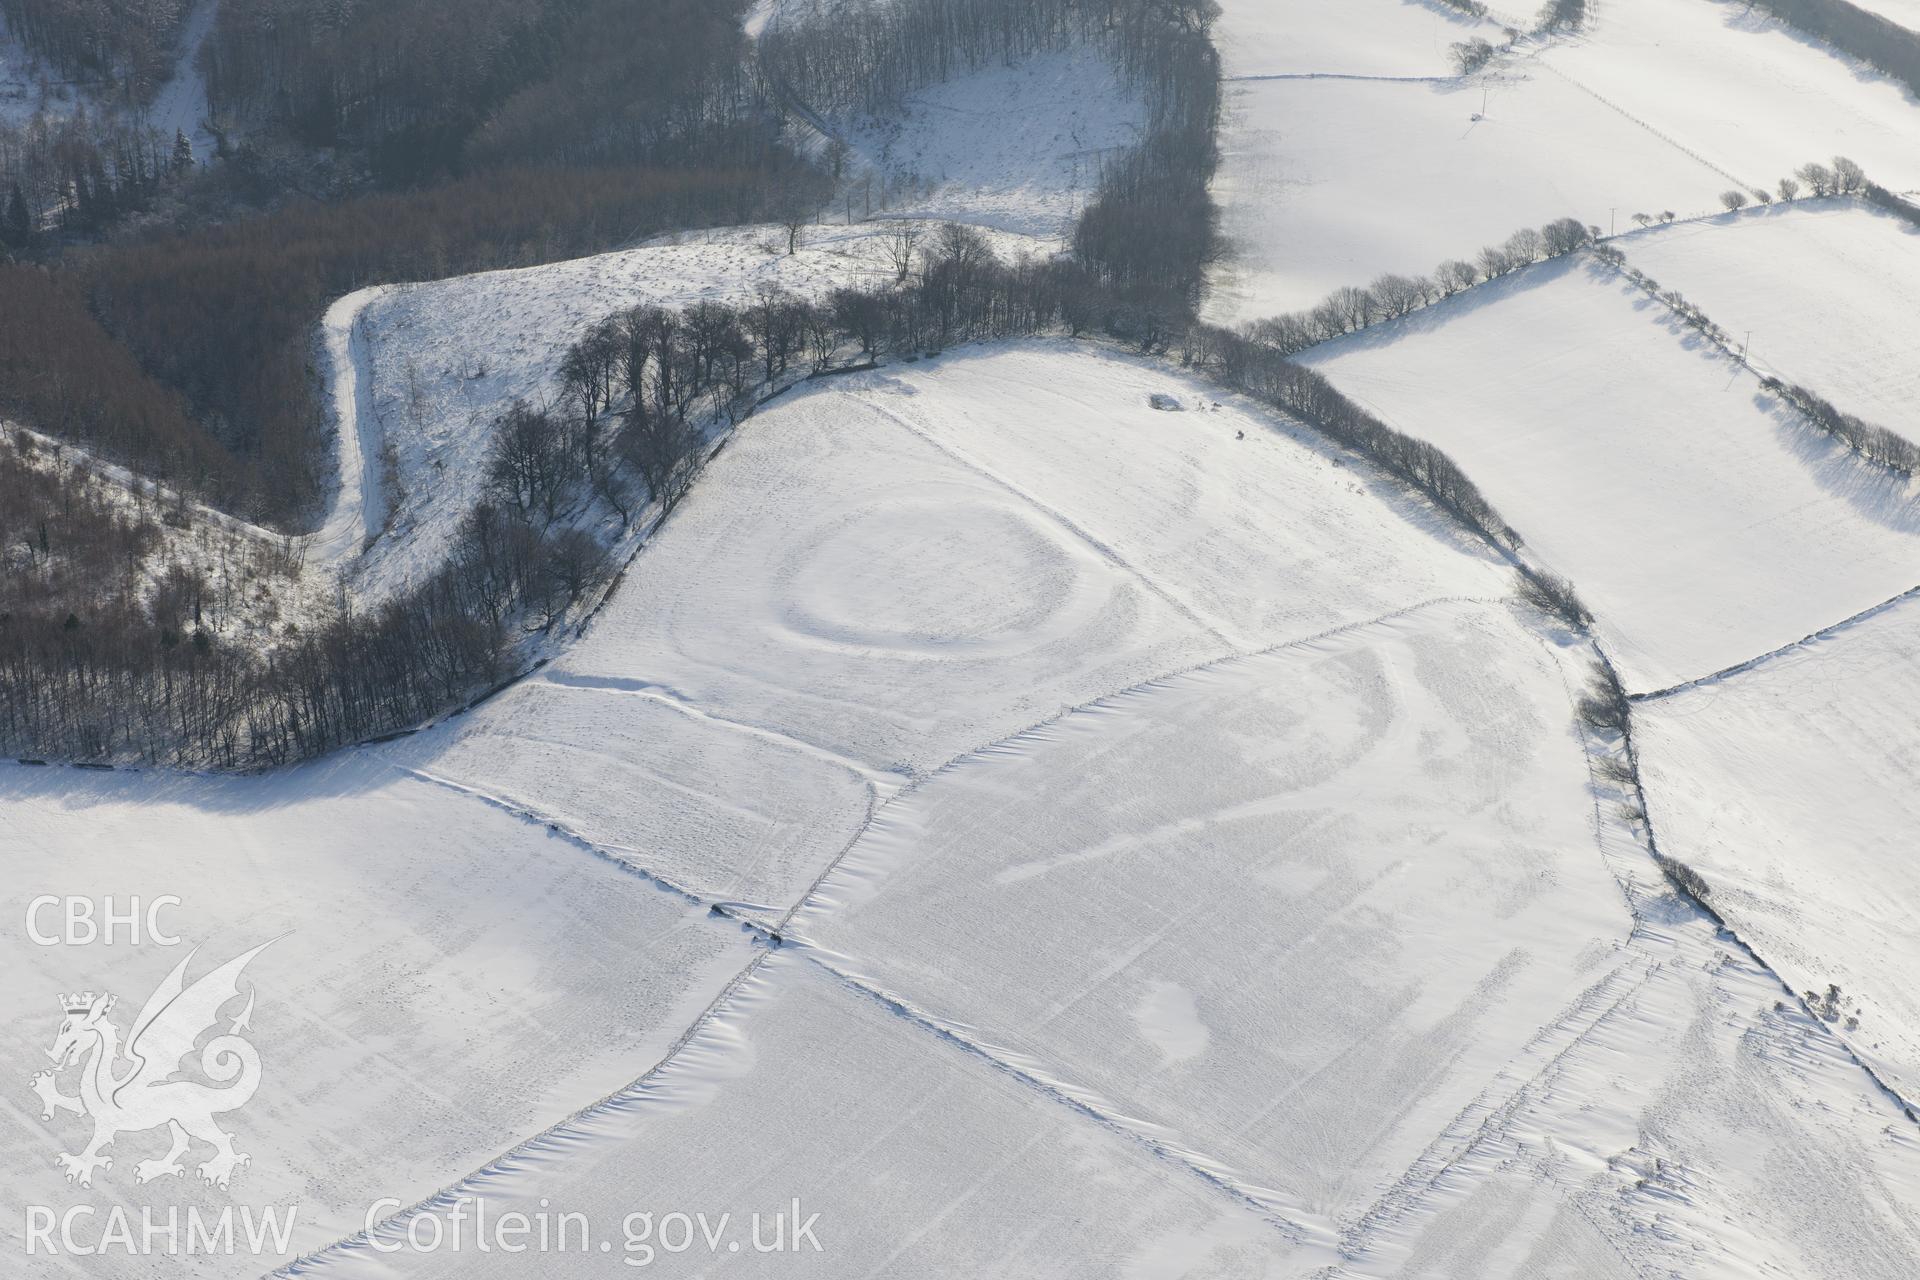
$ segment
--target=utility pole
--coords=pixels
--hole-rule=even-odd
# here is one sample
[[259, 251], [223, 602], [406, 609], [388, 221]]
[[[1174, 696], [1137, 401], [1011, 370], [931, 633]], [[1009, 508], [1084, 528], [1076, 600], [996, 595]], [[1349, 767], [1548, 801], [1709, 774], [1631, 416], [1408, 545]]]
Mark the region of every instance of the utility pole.
[[1610, 207], [1609, 238], [1612, 238], [1616, 232], [1617, 206]]

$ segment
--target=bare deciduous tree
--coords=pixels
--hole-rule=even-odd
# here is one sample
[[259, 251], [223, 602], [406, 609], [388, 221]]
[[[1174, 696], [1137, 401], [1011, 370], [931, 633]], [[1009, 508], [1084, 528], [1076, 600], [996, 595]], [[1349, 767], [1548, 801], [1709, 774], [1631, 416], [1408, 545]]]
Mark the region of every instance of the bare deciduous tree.
[[891, 266], [897, 283], [904, 283], [912, 271], [918, 259], [918, 248], [924, 236], [924, 227], [920, 222], [908, 220], [894, 223], [882, 240], [882, 247]]

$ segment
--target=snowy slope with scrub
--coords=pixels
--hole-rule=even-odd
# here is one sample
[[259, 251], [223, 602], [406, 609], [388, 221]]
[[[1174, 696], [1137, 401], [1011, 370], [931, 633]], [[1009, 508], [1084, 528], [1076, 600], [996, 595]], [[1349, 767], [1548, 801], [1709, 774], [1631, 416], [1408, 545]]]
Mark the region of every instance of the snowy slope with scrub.
[[[324, 560], [352, 559], [363, 541], [374, 545], [356, 571], [355, 588], [376, 599], [404, 587], [442, 564], [459, 522], [485, 490], [484, 460], [495, 422], [516, 397], [537, 404], [558, 398], [557, 368], [566, 349], [596, 322], [642, 303], [680, 308], [701, 300], [747, 302], [762, 288], [783, 288], [811, 298], [846, 285], [870, 285], [894, 278], [885, 254], [885, 226], [808, 227], [790, 256], [783, 227], [734, 228], [657, 240], [637, 248], [531, 268], [477, 274], [431, 283], [364, 290], [333, 304], [323, 327], [342, 453], [340, 496], [317, 541]], [[1007, 258], [1032, 246], [1020, 237], [996, 236], [992, 243]]]
[[[683, 506], [642, 553], [587, 639], [528, 682], [446, 727], [386, 749], [395, 761], [548, 816], [697, 891], [754, 904], [795, 903], [881, 800], [961, 754], [1112, 691], [1237, 652], [1249, 652], [1448, 596], [1503, 596], [1509, 579], [1495, 559], [1266, 415], [1213, 402], [1204, 387], [1148, 363], [1043, 341], [972, 352], [816, 385], [746, 421], [711, 466], [702, 490], [724, 496]], [[1154, 393], [1187, 405], [1185, 413], [1151, 408]]]
[[875, 176], [852, 194], [855, 212], [955, 221], [1023, 235], [1063, 239], [1098, 185], [1103, 165], [1141, 140], [1146, 126], [1145, 108], [1105, 57], [1093, 50], [1076, 49], [1034, 55], [1011, 65], [993, 65], [919, 90], [881, 118], [866, 116], [831, 123], [833, 134], [848, 145], [847, 161]]
[[1680, 325], [1666, 309], [1609, 269], [1580, 256], [1536, 266], [1423, 313], [1315, 348], [1306, 361], [1391, 424], [1447, 449], [1527, 542], [1534, 560], [1574, 581], [1631, 690], [1665, 687], [1735, 664], [1859, 611], [1911, 586], [1920, 557], [1920, 518], [1901, 479], [1854, 456], [1759, 389], [1757, 378]]
[[1913, 300], [1920, 295], [1920, 231], [1897, 217], [1849, 200], [1804, 201], [1635, 235], [1620, 242], [1631, 264], [1696, 303], [1740, 343], [1751, 342], [1748, 358], [1759, 371], [1806, 386], [1849, 412], [1920, 442], [1920, 336]]
[[213, 29], [218, 11], [218, 0], [192, 0], [178, 37], [179, 50], [174, 71], [145, 112], [145, 122], [165, 137], [186, 136], [198, 161], [205, 162], [214, 152], [217, 141], [209, 127], [207, 82], [200, 63], [201, 50]]
[[1913, 1099], [1920, 1096], [1920, 934], [1910, 906], [1920, 895], [1911, 837], [1920, 816], [1913, 780], [1920, 754], [1913, 710], [1920, 702], [1920, 604], [1911, 598], [1741, 674], [1640, 705], [1636, 714], [1651, 811], [1666, 847], [1695, 866], [1712, 888], [1712, 904], [1800, 990], [1840, 988], [1835, 1013], [1848, 1039]]
[[[509, 1145], [627, 1083], [658, 1058], [751, 956], [740, 931], [715, 928], [703, 909], [510, 815], [357, 754], [269, 778], [200, 779], [0, 766], [0, 847], [6, 850], [4, 990], [0, 990], [1, 1139], [10, 1154], [0, 1188], [9, 1205], [119, 1204], [296, 1206], [290, 1249], [298, 1254], [359, 1228], [370, 1205], [386, 1196], [410, 1204]], [[247, 1163], [219, 1190], [199, 1180], [212, 1149], [195, 1142], [181, 1174], [140, 1182], [142, 1161], [158, 1164], [168, 1148], [166, 1130], [120, 1133], [86, 1189], [65, 1179], [54, 1154], [82, 1152], [89, 1134], [84, 1118], [56, 1111], [48, 1121], [28, 1088], [60, 1026], [59, 993], [88, 989], [117, 995], [121, 1032], [173, 967], [193, 953], [189, 981], [262, 943], [271, 943], [247, 968], [262, 1081], [253, 1102], [221, 1119]], [[26, 935], [29, 901], [45, 893], [111, 900], [116, 911], [169, 894], [181, 901], [157, 918], [181, 945], [106, 945], [36, 946]], [[33, 1275], [147, 1276], [150, 1258], [40, 1258]], [[196, 1258], [181, 1274], [256, 1276], [274, 1259], [244, 1255]], [[36, 928], [59, 935], [59, 905], [40, 911]]]

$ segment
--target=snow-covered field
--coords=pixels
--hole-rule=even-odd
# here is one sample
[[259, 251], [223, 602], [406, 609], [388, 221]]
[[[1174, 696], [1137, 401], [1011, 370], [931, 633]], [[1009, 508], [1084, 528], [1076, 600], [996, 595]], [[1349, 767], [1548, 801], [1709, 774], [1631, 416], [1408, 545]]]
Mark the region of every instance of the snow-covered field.
[[1230, 85], [1216, 198], [1222, 203], [1230, 256], [1215, 271], [1208, 309], [1221, 322], [1255, 319], [1311, 306], [1340, 285], [1363, 285], [1384, 272], [1427, 275], [1445, 259], [1471, 259], [1483, 246], [1502, 243], [1513, 231], [1568, 216], [1605, 229], [1640, 209], [1702, 213], [1729, 184], [1713, 169], [1540, 67], [1524, 60], [1471, 81], [1399, 82], [1366, 78], [1250, 81]]
[[[510, 1211], [566, 1206], [597, 1228], [587, 1247], [541, 1260], [566, 1276], [752, 1274], [828, 1278], [877, 1275], [1084, 1278], [1130, 1275], [1242, 1280], [1293, 1275], [1279, 1257], [1284, 1240], [1259, 1213], [1047, 1096], [993, 1061], [960, 1049], [790, 952], [769, 958], [670, 1065], [601, 1110], [460, 1189]], [[519, 1277], [532, 1273], [526, 1257], [418, 1252], [397, 1232], [378, 1241], [395, 1252], [382, 1256], [364, 1243], [319, 1258], [304, 1274], [344, 1280], [390, 1280], [398, 1276]], [[763, 1246], [773, 1244], [775, 1214], [810, 1227], [818, 1246], [761, 1254], [752, 1248], [756, 1212]], [[677, 1253], [672, 1213], [707, 1215], [690, 1251]]]
[[[1392, 426], [1445, 448], [1527, 540], [1525, 556], [1575, 582], [1630, 688], [1650, 815], [1640, 814], [1613, 743], [1576, 719], [1595, 648], [1514, 598], [1510, 562], [1312, 432], [1159, 361], [1064, 339], [985, 344], [793, 386], [736, 428], [588, 626], [548, 638], [534, 674], [428, 730], [264, 777], [0, 767], [0, 1142], [0, 1246], [26, 1247], [19, 1207], [292, 1210], [286, 1245], [163, 1264], [139, 1252], [28, 1258], [33, 1276], [314, 1275], [352, 1280], [628, 1274], [1342, 1280], [1913, 1280], [1920, 1261], [1920, 931], [1910, 921], [1920, 678], [1920, 513], [1909, 485], [1851, 457], [1590, 254], [1530, 269], [1303, 357]], [[1915, 104], [1902, 92], [1726, 0], [1605, 0], [1579, 37], [1521, 41], [1485, 78], [1454, 80], [1447, 45], [1525, 18], [1470, 22], [1437, 0], [1227, 0], [1218, 38], [1231, 80], [1219, 191], [1237, 252], [1213, 280], [1212, 314], [1237, 320], [1299, 307], [1385, 271], [1419, 272], [1561, 215], [1626, 228], [1634, 211], [1690, 213], [1837, 150], [1892, 187], [1920, 185]], [[434, 570], [480, 487], [491, 424], [514, 398], [549, 399], [564, 348], [613, 311], [889, 279], [885, 224], [810, 228], [793, 256], [772, 226], [688, 235], [571, 263], [360, 292], [328, 311], [317, 348], [341, 425], [340, 495], [309, 557], [373, 600]], [[1852, 205], [1810, 202], [1622, 236], [1628, 259], [1753, 343], [1756, 364], [1911, 434], [1920, 235]], [[1107, 155], [1138, 137], [1141, 108], [1098, 58], [1062, 53], [929, 88], [889, 122], [817, 121], [888, 188], [885, 212], [982, 224], [1002, 254], [1054, 250]], [[83, 1189], [54, 1158], [86, 1145], [83, 1116], [42, 1116], [61, 993], [113, 991], [119, 1029], [190, 952], [193, 977], [263, 943], [218, 1030], [247, 1036], [264, 1064], [257, 1098], [221, 1119], [248, 1156], [226, 1189], [152, 1173], [168, 1142], [158, 1123], [120, 1134]], [[40, 942], [68, 893], [100, 915], [168, 894], [178, 946]], [[1648, 816], [1664, 852], [1698, 868], [1732, 934], [1675, 891], [1650, 855]], [[475, 1201], [492, 1227], [524, 1213], [541, 1246], [475, 1249]], [[839, 0], [761, 0], [748, 29], [833, 13]], [[1917, 594], [1727, 675], [1716, 675], [1911, 589]]]
[[[701, 893], [766, 906], [795, 903], [879, 801], [959, 755], [1118, 689], [1237, 652], [1251, 652], [1447, 596], [1503, 596], [1507, 575], [1489, 556], [1262, 415], [1212, 404], [1203, 387], [1146, 362], [1032, 342], [821, 383], [747, 421], [712, 465], [701, 487], [725, 497], [683, 506], [643, 553], [586, 640], [530, 681], [444, 728], [387, 749], [394, 760], [542, 813]], [[1184, 399], [1187, 413], [1152, 410], [1154, 392]]]
[[1425, 273], [1444, 258], [1467, 257], [1518, 228], [1569, 215], [1607, 230], [1628, 229], [1634, 212], [1695, 214], [1712, 210], [1722, 190], [1773, 186], [1803, 163], [1847, 154], [1890, 189], [1920, 188], [1920, 106], [1905, 89], [1731, 0], [1607, 0], [1579, 38], [1527, 44], [1474, 77], [1423, 82], [1395, 77], [1446, 76], [1444, 30], [1473, 35], [1467, 23], [1438, 15], [1439, 3], [1381, 3], [1374, 23], [1341, 22], [1351, 8], [1296, 0], [1276, 6], [1229, 7], [1223, 25], [1229, 50], [1260, 50], [1274, 30], [1282, 48], [1265, 71], [1247, 51], [1227, 55], [1241, 81], [1230, 84], [1217, 185], [1233, 256], [1216, 270], [1208, 310], [1219, 321], [1246, 320], [1310, 305], [1335, 286], [1363, 284], [1382, 272]]
[[1920, 603], [1910, 600], [1747, 672], [1638, 707], [1651, 810], [1664, 843], [1707, 877], [1715, 907], [1800, 990], [1840, 987], [1848, 1040], [1882, 1065], [1909, 1097], [1920, 1096], [1920, 932], [1910, 908], [1920, 891], [1911, 838], [1920, 814], [1912, 780], [1920, 764], [1914, 709], [1920, 702]]
[[[533, 679], [428, 733], [270, 777], [220, 780], [10, 768], [0, 772], [0, 842], [16, 860], [12, 918], [38, 893], [184, 898], [164, 920], [210, 964], [278, 936], [252, 966], [263, 1088], [228, 1125], [253, 1161], [223, 1194], [183, 1181], [127, 1182], [164, 1138], [128, 1132], [88, 1191], [64, 1183], [52, 1155], [81, 1145], [78, 1117], [42, 1123], [26, 1086], [57, 1026], [53, 993], [110, 986], [132, 1007], [178, 959], [166, 949], [40, 948], [12, 934], [1, 1066], [19, 1082], [0, 1119], [16, 1161], [1, 1186], [11, 1204], [295, 1205], [299, 1273], [364, 1277], [711, 1272], [716, 1254], [768, 1273], [1080, 1276], [1561, 1275], [1910, 1276], [1920, 1149], [1890, 1100], [1771, 976], [1667, 892], [1572, 722], [1583, 648], [1510, 601], [1502, 562], [1310, 437], [1156, 363], [1051, 341], [976, 349], [802, 387], [740, 428], [581, 642]], [[403, 1212], [368, 1240], [361, 1222], [435, 1196], [429, 1215], [486, 1214], [583, 1214], [584, 1253], [415, 1250], [427, 1218]], [[820, 1251], [755, 1252], [751, 1214], [811, 1220]], [[69, 1275], [143, 1275], [146, 1258], [59, 1256]], [[197, 1274], [256, 1275], [272, 1256], [198, 1258]]]
[[[481, 1168], [424, 1210], [309, 1261], [300, 1273], [360, 1280], [630, 1271], [787, 1275], [1711, 1277], [1905, 1277], [1920, 1261], [1910, 1207], [1920, 1190], [1920, 1150], [1898, 1109], [1767, 971], [1665, 891], [1644, 850], [1592, 792], [1563, 681], [1579, 661], [1504, 606], [1449, 603], [1131, 689], [962, 759], [885, 806], [788, 927], [787, 940], [700, 1020], [685, 1047], [622, 1093]], [[571, 1252], [521, 1257], [420, 1249], [480, 1199], [492, 1214], [578, 1213]], [[786, 1210], [820, 1245], [765, 1256], [751, 1249], [750, 1216]]]
[[[268, 778], [212, 780], [0, 766], [0, 848], [5, 849], [5, 985], [0, 991], [0, 1138], [8, 1152], [0, 1192], [8, 1206], [110, 1205], [295, 1207], [290, 1249], [297, 1254], [359, 1229], [377, 1199], [413, 1203], [510, 1145], [628, 1083], [653, 1063], [751, 957], [744, 935], [715, 925], [704, 909], [507, 813], [396, 771], [362, 752]], [[255, 1101], [219, 1120], [251, 1161], [220, 1191], [198, 1179], [211, 1148], [196, 1142], [179, 1176], [139, 1183], [139, 1163], [166, 1154], [166, 1130], [121, 1133], [88, 1190], [66, 1180], [55, 1155], [81, 1153], [91, 1132], [85, 1118], [60, 1112], [46, 1122], [28, 1079], [49, 1068], [63, 991], [112, 992], [122, 1041], [149, 994], [191, 952], [188, 982], [269, 941], [240, 984], [253, 986], [252, 1038], [263, 1066]], [[61, 935], [63, 906], [28, 909], [41, 894], [90, 898], [96, 918], [173, 895], [156, 920], [179, 946], [129, 945], [124, 924], [112, 944], [34, 945], [26, 929]], [[146, 1275], [147, 1257], [65, 1258], [31, 1261], [31, 1274]], [[200, 1258], [192, 1274], [255, 1275], [273, 1263], [268, 1255]], [[11, 1212], [1, 1232], [17, 1254], [22, 1223]], [[104, 1220], [80, 1227], [83, 1243], [104, 1231]], [[71, 1071], [58, 1087], [75, 1094]]]
[[1497, 45], [1505, 40], [1498, 23], [1475, 21], [1435, 0], [1223, 0], [1216, 41], [1229, 79], [1309, 75], [1372, 77], [1450, 76], [1455, 72], [1449, 46], [1479, 37]]
[[1592, 7], [1597, 19], [1583, 36], [1551, 47], [1538, 59], [1551, 69], [1678, 141], [1740, 179], [1739, 186], [1771, 186], [1801, 164], [1843, 153], [1859, 163], [1881, 184], [1897, 191], [1920, 187], [1920, 151], [1912, 142], [1920, 126], [1920, 103], [1899, 83], [1752, 9], [1742, 0], [1608, 0]]
[[1616, 978], [1632, 919], [1595, 846], [1587, 766], [1556, 655], [1502, 606], [1444, 602], [1319, 639], [1142, 685], [965, 758], [884, 812], [793, 920], [791, 930], [872, 987], [1024, 1064], [1097, 1111], [1136, 1126], [1324, 1242], [1382, 1195], [1505, 1064], [1594, 987]]
[[[1905, 1123], [1808, 1018], [1772, 1007], [1780, 988], [1749, 962], [1718, 947], [1702, 921], [1662, 918], [1603, 960], [1598, 983], [1451, 1124], [1400, 1182], [1336, 1241], [1317, 1237], [1166, 1146], [1166, 1133], [1100, 1115], [1025, 1062], [834, 975], [806, 953], [777, 953], [728, 999], [675, 1060], [618, 1099], [462, 1184], [456, 1194], [487, 1199], [494, 1213], [578, 1212], [592, 1229], [584, 1248], [539, 1258], [571, 1275], [711, 1274], [1080, 1277], [1572, 1277], [1594, 1280], [1660, 1275], [1900, 1280], [1920, 1259], [1909, 1209], [1920, 1182]], [[532, 1275], [528, 1258], [413, 1249], [433, 1234], [408, 1218], [366, 1241], [319, 1257], [301, 1273], [350, 1280]], [[752, 1252], [750, 1214], [771, 1218], [796, 1200], [821, 1250]], [[661, 1236], [671, 1214], [707, 1215], [691, 1232]], [[1290, 1115], [1285, 1094], [1268, 1100], [1273, 1115]], [[433, 1212], [445, 1224], [455, 1208], [452, 1196]]]
[[1307, 361], [1390, 423], [1447, 449], [1523, 537], [1535, 559], [1575, 582], [1632, 690], [1652, 689], [1696, 678], [1791, 641], [1913, 586], [1920, 560], [1920, 519], [1904, 483], [1857, 459], [1759, 391], [1756, 378], [1678, 325], [1664, 307], [1585, 257], [1541, 265], [1414, 316], [1314, 349]]
[[1851, 201], [1805, 201], [1703, 222], [1652, 230], [1621, 242], [1631, 264], [1698, 304], [1740, 344], [1751, 334], [1750, 360], [1763, 372], [1806, 385], [1848, 411], [1920, 441], [1920, 362], [1913, 357], [1920, 335], [1913, 299], [1920, 296], [1920, 232], [1900, 219]]

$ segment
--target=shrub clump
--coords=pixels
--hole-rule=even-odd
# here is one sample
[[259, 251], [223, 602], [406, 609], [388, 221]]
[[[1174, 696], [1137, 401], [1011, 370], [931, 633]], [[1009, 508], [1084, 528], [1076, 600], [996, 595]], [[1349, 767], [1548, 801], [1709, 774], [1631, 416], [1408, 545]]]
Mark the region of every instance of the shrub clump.
[[1710, 887], [1697, 871], [1684, 862], [1661, 853], [1654, 852], [1654, 859], [1664, 875], [1673, 886], [1687, 896], [1704, 905], [1712, 893]]
[[1546, 571], [1523, 568], [1517, 571], [1518, 592], [1527, 603], [1557, 618], [1575, 630], [1585, 630], [1594, 619], [1569, 581]]

